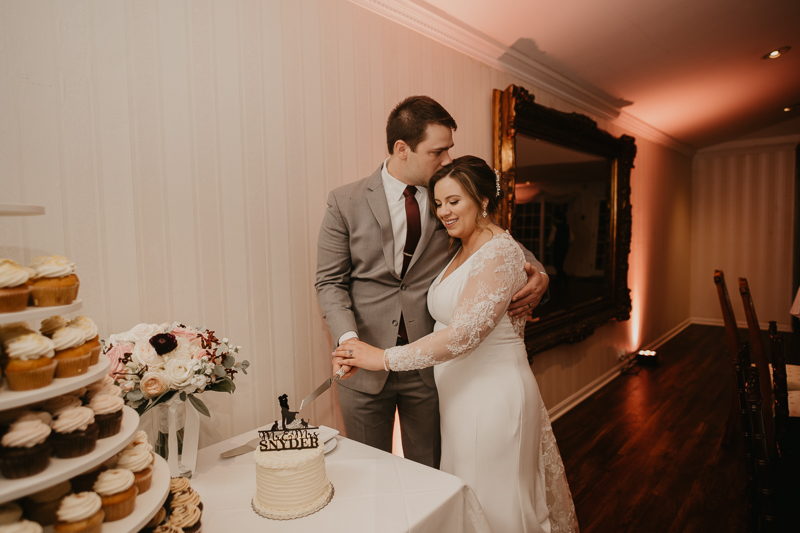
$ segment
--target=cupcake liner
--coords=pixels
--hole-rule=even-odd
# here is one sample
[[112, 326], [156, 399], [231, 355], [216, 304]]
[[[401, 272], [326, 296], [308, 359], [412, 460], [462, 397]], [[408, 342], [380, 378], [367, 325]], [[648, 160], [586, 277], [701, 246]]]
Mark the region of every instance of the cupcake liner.
[[97, 513], [88, 519], [70, 523], [71, 522], [55, 522], [53, 529], [54, 533], [100, 533], [102, 529], [102, 525], [106, 514], [102, 508]]
[[45, 366], [38, 368], [16, 372], [6, 372], [5, 376], [8, 383], [9, 388], [14, 391], [23, 391], [37, 389], [45, 387], [51, 384], [54, 378], [57, 364], [53, 359], [51, 363]]
[[0, 313], [4, 313], [24, 311], [27, 307], [30, 290], [26, 285], [18, 287], [0, 289]]
[[51, 433], [51, 438], [56, 456], [63, 459], [83, 456], [93, 451], [95, 448], [99, 433], [99, 427], [97, 423], [92, 423], [83, 431], [76, 431], [64, 434], [56, 432]]
[[[136, 497], [138, 493], [138, 489], [134, 486], [121, 494], [115, 494], [107, 497], [101, 496], [102, 503], [105, 514], [104, 522], [110, 522], [122, 519], [130, 515], [134, 511]], [[129, 497], [122, 496], [129, 492], [133, 494]]]
[[98, 346], [91, 348], [89, 355], [90, 355], [90, 366], [92, 366], [98, 363], [99, 361], [100, 354], [102, 347], [103, 346], [99, 345]]
[[5, 477], [9, 479], [16, 479], [28, 477], [39, 473], [45, 470], [49, 464], [50, 460], [51, 444], [47, 441], [29, 448], [16, 448], [8, 447], [0, 448], [0, 472]]
[[122, 414], [122, 409], [116, 412], [107, 414], [95, 414], [95, 421], [99, 426], [99, 438], [102, 439], [116, 435], [121, 430]]
[[138, 490], [138, 494], [140, 495], [146, 492], [150, 489], [153, 473], [153, 468], [148, 467], [140, 472], [133, 472], [134, 476], [134, 483]]
[[64, 378], [73, 377], [84, 374], [88, 371], [91, 359], [91, 354], [88, 353], [77, 357], [71, 357], [56, 359], [57, 365], [55, 376], [57, 378]]
[[25, 511], [25, 515], [28, 519], [38, 523], [43, 526], [48, 526], [54, 524], [57, 520], [57, 511], [63, 499], [63, 496], [52, 501], [39, 503], [24, 499], [22, 505]]
[[75, 285], [64, 287], [43, 287], [31, 286], [31, 296], [34, 306], [39, 307], [46, 307], [66, 305], [71, 303], [77, 298], [79, 287], [79, 281]]

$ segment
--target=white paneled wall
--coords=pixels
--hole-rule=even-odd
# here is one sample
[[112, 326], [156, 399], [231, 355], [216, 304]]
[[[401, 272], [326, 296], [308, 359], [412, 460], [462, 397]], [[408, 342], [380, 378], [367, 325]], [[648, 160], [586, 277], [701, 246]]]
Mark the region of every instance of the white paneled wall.
[[740, 142], [701, 152], [695, 157], [693, 174], [692, 283], [691, 315], [695, 321], [721, 323], [721, 313], [713, 279], [714, 269], [723, 269], [736, 320], [745, 325], [745, 317], [738, 289], [738, 277], [747, 277], [759, 320], [765, 329], [769, 320], [776, 320], [781, 329], [789, 330], [791, 325], [789, 312], [792, 302], [792, 260], [794, 207], [795, 147], [800, 141], [800, 135], [797, 139], [778, 138], [772, 143], [762, 139], [752, 142]]
[[[330, 339], [314, 294], [317, 234], [328, 190], [370, 174], [386, 156], [384, 119], [398, 101], [411, 94], [429, 94], [443, 104], [459, 122], [453, 155], [491, 156], [491, 93], [519, 80], [345, 0], [180, 0], [5, 0], [0, 5], [0, 202], [40, 204], [48, 211], [44, 217], [0, 220], [0, 256], [26, 262], [41, 253], [66, 255], [77, 263], [86, 314], [96, 320], [104, 337], [142, 322], [182, 321], [211, 328], [240, 344], [253, 365], [249, 376], [239, 376], [235, 395], [204, 394], [214, 417], [202, 425], [201, 446], [276, 419], [278, 394], [287, 393], [295, 405], [329, 374]], [[661, 283], [652, 295], [674, 312], [657, 316], [642, 340], [640, 322], [610, 326], [582, 344], [557, 349], [540, 358], [545, 402], [554, 405], [614, 367], [618, 350], [660, 336], [689, 314], [685, 287]], [[657, 203], [659, 187], [685, 190], [685, 183], [657, 167], [666, 156], [687, 159], [652, 143], [639, 143], [643, 164], [636, 163], [634, 190], [634, 235], [657, 234], [637, 212]], [[333, 393], [316, 400], [309, 414], [314, 422], [341, 427]], [[567, 112], [581, 110], [528, 84], [538, 102]], [[663, 257], [633, 250], [632, 259], [644, 271]], [[639, 301], [642, 324], [657, 306]]]

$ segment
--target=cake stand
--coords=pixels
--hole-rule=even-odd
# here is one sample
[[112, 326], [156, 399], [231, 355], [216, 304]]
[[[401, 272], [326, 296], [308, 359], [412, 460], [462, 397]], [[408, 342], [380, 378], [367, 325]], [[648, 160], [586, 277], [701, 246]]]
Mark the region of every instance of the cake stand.
[[26, 216], [45, 215], [45, 207], [43, 206], [20, 204], [10, 204], [0, 203], [0, 216]]
[[71, 303], [63, 306], [41, 307], [28, 307], [23, 311], [8, 313], [0, 313], [0, 324], [7, 324], [17, 322], [28, 321], [46, 318], [57, 315], [62, 315], [76, 311], [82, 308], [82, 299], [77, 299]]

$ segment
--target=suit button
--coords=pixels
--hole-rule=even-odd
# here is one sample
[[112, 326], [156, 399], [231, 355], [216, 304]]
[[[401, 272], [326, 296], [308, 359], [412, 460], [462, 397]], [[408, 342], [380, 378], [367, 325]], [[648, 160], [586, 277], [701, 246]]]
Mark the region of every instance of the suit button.
[[401, 284], [400, 289], [401, 291], [405, 291], [407, 288], [407, 286], [403, 284]]
[[393, 326], [397, 326], [398, 325], [398, 321], [397, 320], [393, 320], [392, 323]]

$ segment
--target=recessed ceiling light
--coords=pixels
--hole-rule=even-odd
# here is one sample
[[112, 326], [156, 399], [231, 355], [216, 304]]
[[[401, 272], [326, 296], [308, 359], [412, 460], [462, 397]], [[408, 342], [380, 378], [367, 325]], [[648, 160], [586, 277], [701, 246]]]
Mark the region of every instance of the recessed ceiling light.
[[784, 107], [783, 110], [785, 112], [790, 112], [800, 108], [800, 103], [798, 103], [793, 105]]
[[772, 51], [765, 55], [762, 59], [776, 59], [790, 50], [792, 48], [789, 46], [785, 46], [778, 49]]

